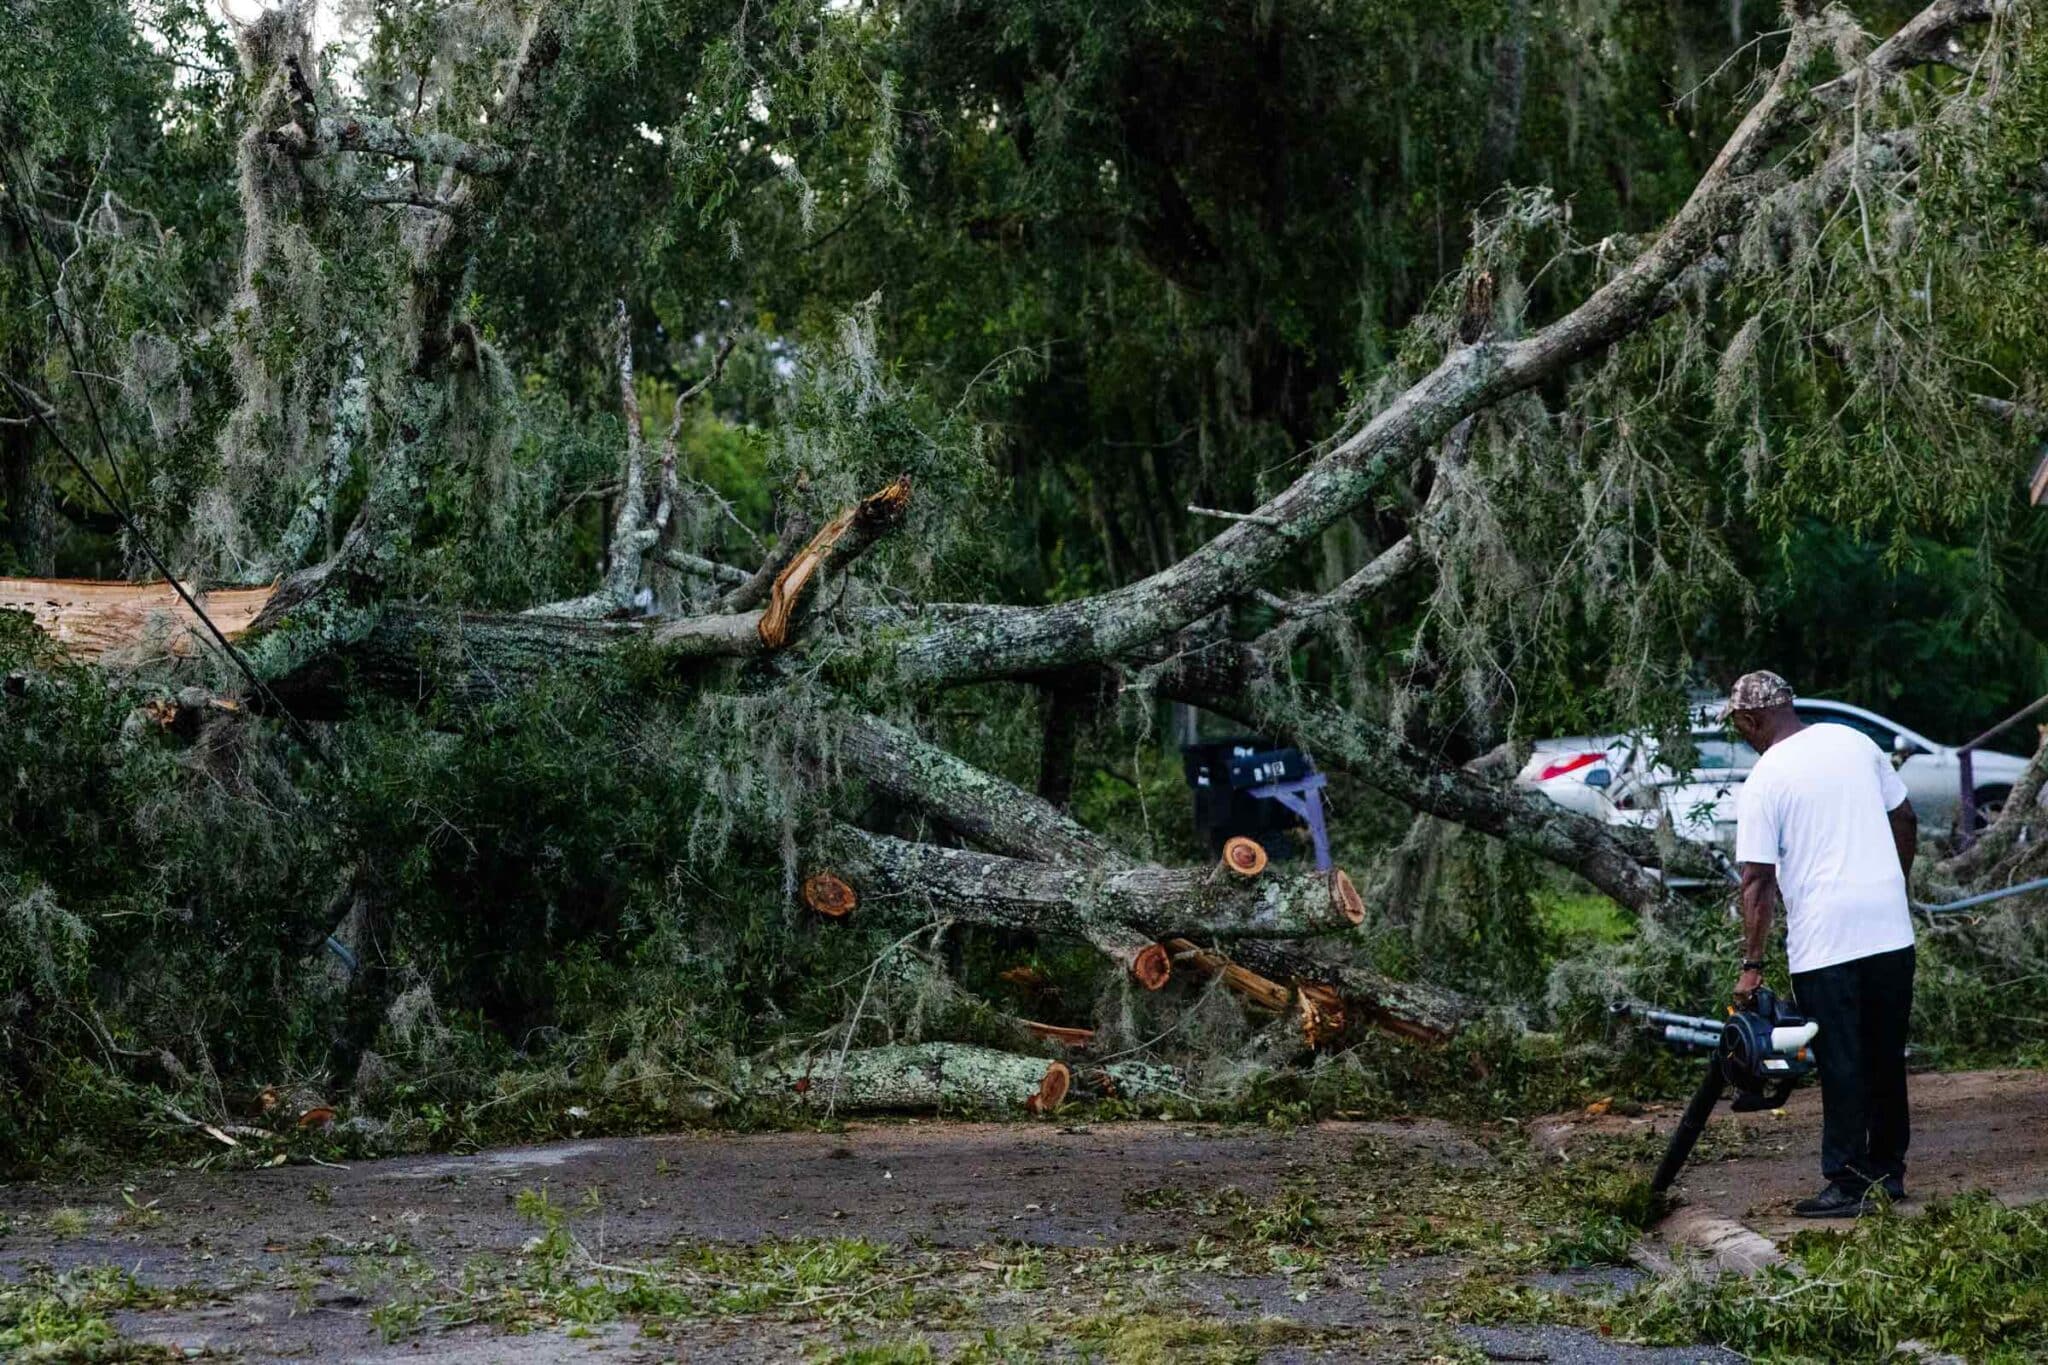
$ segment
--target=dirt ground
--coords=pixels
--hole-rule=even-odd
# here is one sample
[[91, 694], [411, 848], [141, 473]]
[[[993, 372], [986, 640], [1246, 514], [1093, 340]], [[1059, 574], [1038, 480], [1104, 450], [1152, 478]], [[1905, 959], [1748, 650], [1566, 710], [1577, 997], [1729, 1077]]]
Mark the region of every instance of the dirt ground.
[[[1331, 1123], [1289, 1131], [1152, 1122], [976, 1124], [904, 1121], [829, 1133], [705, 1134], [581, 1141], [464, 1155], [232, 1171], [160, 1170], [108, 1187], [0, 1187], [0, 1278], [114, 1264], [173, 1297], [113, 1317], [124, 1339], [245, 1360], [872, 1362], [1090, 1360], [1680, 1362], [1735, 1359], [1713, 1347], [1637, 1349], [1570, 1327], [1469, 1326], [1440, 1301], [1506, 1232], [1459, 1233], [1443, 1215], [1399, 1215], [1398, 1197], [1426, 1186], [1489, 1197], [1474, 1175], [1492, 1172], [1513, 1128], [1467, 1135], [1439, 1122]], [[1976, 1185], [2013, 1200], [2048, 1196], [2048, 1079], [2035, 1072], [1917, 1078], [1916, 1197]], [[1783, 1204], [1811, 1186], [1818, 1097], [1802, 1093], [1785, 1116], [1719, 1117], [1683, 1192], [1770, 1231], [1784, 1227]], [[1569, 1158], [1598, 1139], [1668, 1126], [1675, 1107], [1641, 1116], [1561, 1116], [1530, 1126], [1537, 1146]], [[1319, 1254], [1289, 1247], [1288, 1220], [1355, 1216], [1369, 1232]], [[1614, 1268], [1525, 1276], [1522, 1283], [1595, 1296], [1627, 1287], [1641, 1272]], [[613, 1286], [597, 1304], [576, 1287], [596, 1277]]]
[[[2035, 1070], [1916, 1074], [1909, 1088], [1913, 1133], [1907, 1176], [1909, 1199], [1900, 1211], [1911, 1214], [1932, 1199], [1975, 1188], [2011, 1205], [2048, 1201], [2048, 1075]], [[1811, 1225], [1791, 1212], [1791, 1204], [1819, 1190], [1820, 1091], [1809, 1084], [1793, 1094], [1785, 1110], [1735, 1115], [1724, 1106], [1715, 1113], [1698, 1153], [1677, 1181], [1676, 1192], [1688, 1202], [1741, 1222], [1768, 1237], [1777, 1239]], [[1662, 1139], [1676, 1126], [1682, 1103], [1652, 1107], [1639, 1115], [1558, 1115], [1532, 1125], [1532, 1138], [1546, 1151], [1567, 1153], [1587, 1139], [1653, 1131]]]

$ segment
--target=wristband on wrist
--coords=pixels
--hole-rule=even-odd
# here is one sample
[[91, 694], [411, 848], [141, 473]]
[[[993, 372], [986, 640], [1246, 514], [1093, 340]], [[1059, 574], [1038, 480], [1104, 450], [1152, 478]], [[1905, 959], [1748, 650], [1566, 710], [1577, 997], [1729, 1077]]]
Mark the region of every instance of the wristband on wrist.
[[1741, 969], [1745, 971], [1757, 971], [1761, 972], [1765, 967], [1765, 961], [1752, 959], [1750, 960], [1744, 960], [1741, 964]]

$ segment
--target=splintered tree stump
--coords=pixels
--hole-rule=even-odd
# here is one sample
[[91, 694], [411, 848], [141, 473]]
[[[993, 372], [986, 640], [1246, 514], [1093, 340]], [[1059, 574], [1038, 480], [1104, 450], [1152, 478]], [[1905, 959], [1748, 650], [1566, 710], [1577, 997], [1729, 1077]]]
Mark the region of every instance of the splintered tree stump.
[[1341, 1037], [1348, 1021], [1342, 996], [1330, 985], [1303, 982], [1295, 988], [1303, 1041], [1312, 1049], [1321, 1047]]
[[907, 473], [842, 513], [826, 524], [774, 579], [768, 603], [757, 624], [759, 640], [770, 651], [781, 649], [788, 641], [812, 589], [835, 570], [846, 565], [901, 522], [909, 506], [912, 484]]
[[1365, 905], [1362, 897], [1345, 871], [1340, 868], [1332, 871], [1330, 878], [1331, 896], [1333, 908], [1337, 915], [1355, 926], [1363, 923], [1365, 916]]
[[859, 897], [853, 887], [843, 879], [831, 872], [818, 872], [805, 879], [800, 892], [807, 906], [822, 916], [836, 919], [845, 917], [858, 907]]
[[1269, 860], [1267, 851], [1257, 840], [1243, 836], [1234, 836], [1225, 843], [1222, 854], [1223, 865], [1234, 873], [1247, 878], [1256, 876], [1266, 869]]

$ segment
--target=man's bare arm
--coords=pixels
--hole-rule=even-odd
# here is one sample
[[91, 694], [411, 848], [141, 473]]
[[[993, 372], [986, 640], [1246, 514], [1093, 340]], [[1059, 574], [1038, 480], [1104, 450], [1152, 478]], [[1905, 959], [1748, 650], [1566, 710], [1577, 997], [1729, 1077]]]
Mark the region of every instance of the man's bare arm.
[[1917, 854], [1917, 836], [1918, 824], [1917, 815], [1909, 799], [1901, 799], [1901, 803], [1887, 814], [1902, 872], [1910, 886], [1911, 870]]
[[[1761, 962], [1764, 957], [1779, 897], [1779, 887], [1774, 863], [1742, 862], [1740, 866], [1740, 899], [1743, 927], [1743, 958], [1745, 962]], [[1761, 981], [1761, 971], [1745, 968], [1738, 979], [1735, 991], [1735, 1002], [1738, 1007], [1747, 1007]]]

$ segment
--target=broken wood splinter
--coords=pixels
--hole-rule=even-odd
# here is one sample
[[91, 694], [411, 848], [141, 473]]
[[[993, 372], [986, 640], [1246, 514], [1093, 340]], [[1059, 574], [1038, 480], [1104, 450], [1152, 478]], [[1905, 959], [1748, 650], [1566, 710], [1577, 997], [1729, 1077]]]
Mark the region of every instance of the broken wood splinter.
[[908, 509], [912, 485], [907, 473], [845, 511], [824, 526], [775, 578], [768, 605], [756, 625], [760, 641], [771, 651], [780, 649], [788, 642], [808, 588], [830, 570], [849, 561], [900, 523]]

